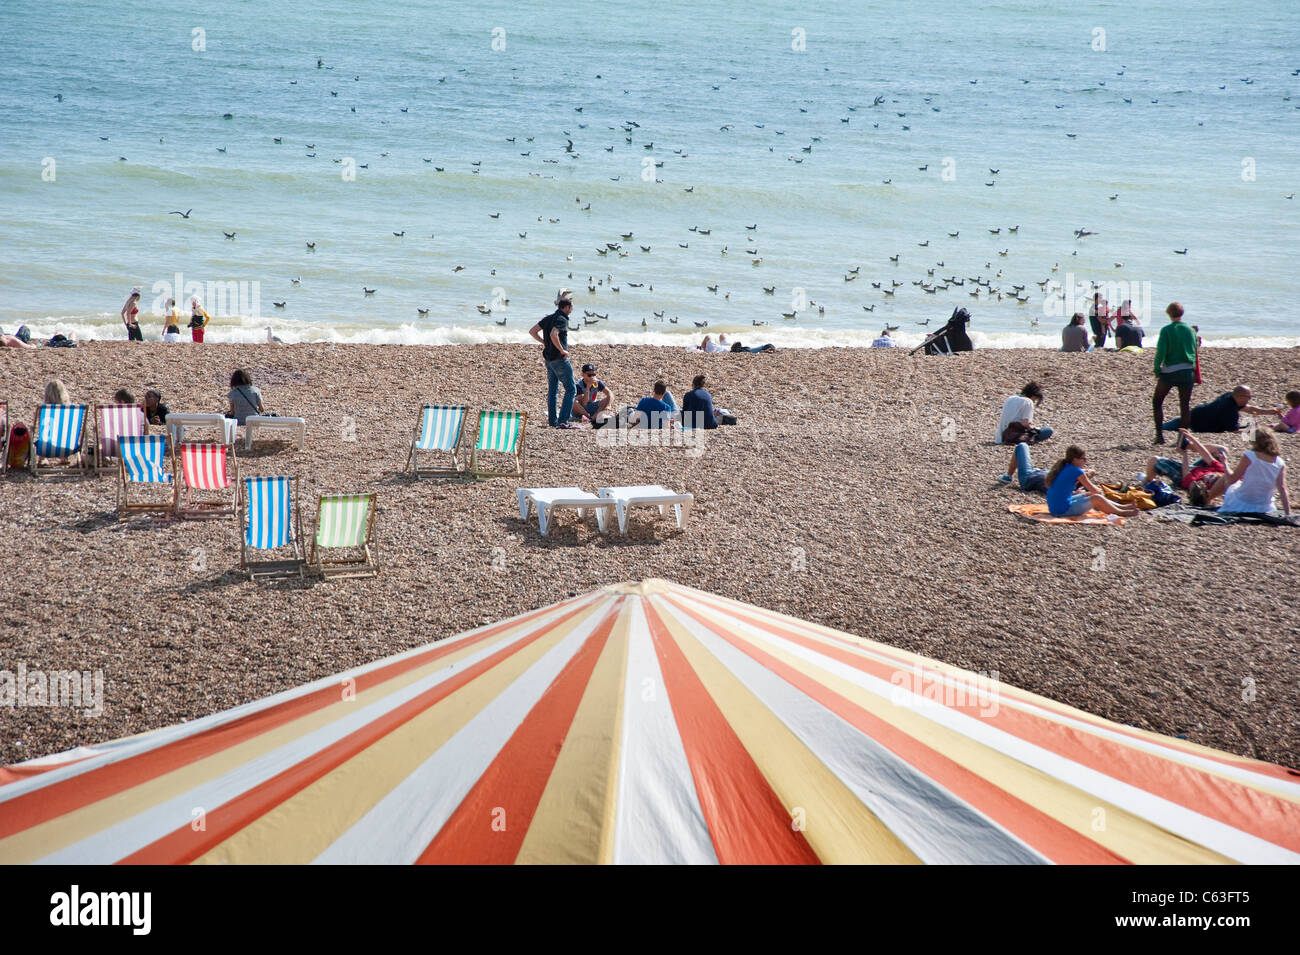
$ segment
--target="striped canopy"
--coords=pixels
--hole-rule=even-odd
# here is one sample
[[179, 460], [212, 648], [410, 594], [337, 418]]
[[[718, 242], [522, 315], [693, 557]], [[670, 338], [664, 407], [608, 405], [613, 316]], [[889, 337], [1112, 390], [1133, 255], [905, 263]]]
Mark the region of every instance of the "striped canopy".
[[66, 457], [81, 450], [87, 406], [83, 404], [57, 405], [46, 404], [39, 407], [35, 451], [39, 457]]
[[420, 431], [415, 447], [421, 450], [437, 450], [450, 451], [458, 447], [464, 418], [467, 408], [463, 406], [445, 406], [425, 405], [422, 410]]
[[780, 863], [842, 862], [1107, 863], [1296, 862], [1300, 857], [1300, 778], [1286, 769], [1126, 727], [914, 654], [664, 581], [615, 585], [197, 721], [0, 770], [0, 862], [133, 863], [219, 862]]
[[333, 548], [361, 547], [365, 545], [369, 537], [371, 512], [374, 506], [376, 494], [327, 494], [320, 497], [315, 543], [318, 547]]
[[133, 483], [171, 483], [172, 475], [166, 473], [164, 462], [166, 451], [166, 435], [120, 436], [118, 448], [127, 480]]
[[284, 476], [245, 478], [245, 505], [247, 509], [247, 521], [244, 541], [247, 546], [260, 549], [273, 549], [291, 543], [293, 539], [291, 500], [293, 478]]
[[110, 404], [96, 406], [96, 415], [99, 440], [99, 453], [102, 458], [112, 458], [118, 456], [118, 439], [122, 437], [135, 436], [142, 436], [148, 433], [147, 423], [143, 410], [139, 405], [129, 404]]
[[520, 412], [483, 410], [480, 414], [476, 448], [480, 450], [488, 450], [511, 454], [515, 454], [524, 415]]

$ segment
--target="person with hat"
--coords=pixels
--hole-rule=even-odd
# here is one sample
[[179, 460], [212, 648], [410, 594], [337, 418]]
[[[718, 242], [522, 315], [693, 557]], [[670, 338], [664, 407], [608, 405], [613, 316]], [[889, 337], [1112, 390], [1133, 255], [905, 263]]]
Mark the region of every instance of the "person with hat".
[[120, 312], [123, 321], [128, 333], [128, 340], [137, 341], [143, 341], [143, 336], [138, 321], [139, 308], [138, 304], [141, 298], [141, 289], [134, 286]]
[[[573, 409], [576, 392], [574, 375], [567, 348], [568, 318], [572, 310], [572, 291], [562, 287], [557, 293], [555, 301], [556, 310], [541, 320], [530, 329], [530, 335], [543, 346], [542, 356], [546, 366], [548, 382], [547, 409], [549, 427], [572, 429], [579, 427], [568, 420]], [[563, 395], [557, 408], [557, 397], [562, 385]]]
[[596, 377], [597, 370], [595, 365], [589, 363], [582, 366], [582, 376], [575, 384], [577, 395], [572, 407], [572, 419], [579, 422], [590, 421], [593, 427], [601, 427], [601, 415], [608, 410], [612, 402], [612, 393], [603, 381]]

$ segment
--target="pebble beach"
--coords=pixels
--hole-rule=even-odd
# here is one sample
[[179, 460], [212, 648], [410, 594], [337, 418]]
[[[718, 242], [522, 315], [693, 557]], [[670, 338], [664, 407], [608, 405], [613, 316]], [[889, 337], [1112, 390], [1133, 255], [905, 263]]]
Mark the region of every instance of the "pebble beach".
[[[13, 472], [0, 482], [0, 525], [10, 609], [0, 633], [0, 669], [105, 671], [103, 714], [44, 707], [0, 708], [0, 763], [11, 763], [189, 720], [617, 581], [662, 577], [915, 651], [1124, 723], [1248, 756], [1295, 766], [1299, 760], [1300, 610], [1294, 600], [1295, 529], [1253, 526], [1192, 528], [1145, 513], [1119, 527], [1035, 525], [1007, 512], [1030, 497], [995, 481], [1011, 454], [992, 440], [1001, 400], [1035, 378], [1047, 393], [1035, 419], [1057, 435], [1034, 449], [1035, 463], [1048, 468], [1068, 444], [1082, 444], [1103, 479], [1129, 480], [1151, 454], [1150, 355], [1062, 354], [1033, 349], [984, 350], [948, 358], [849, 348], [714, 355], [646, 346], [574, 346], [574, 363], [594, 362], [619, 403], [634, 403], [661, 376], [679, 398], [702, 372], [717, 404], [738, 413], [741, 424], [709, 432], [701, 446], [613, 447], [594, 431], [545, 428], [545, 373], [531, 346], [234, 345], [91, 342], [74, 349], [0, 350], [0, 390], [13, 419], [30, 423], [46, 382], [59, 377], [77, 402], [108, 402], [117, 388], [159, 388], [172, 412], [220, 412], [233, 368], [247, 368], [272, 411], [309, 420], [304, 448], [268, 440], [238, 454], [241, 474], [298, 476], [305, 536], [311, 538], [317, 492], [377, 490], [380, 575], [375, 579], [252, 584], [240, 571], [235, 521], [117, 520], [114, 475], [39, 479]], [[478, 482], [414, 480], [401, 472], [422, 402], [527, 411], [526, 478]], [[625, 539], [561, 512], [546, 539], [517, 516], [517, 487], [660, 484], [696, 495], [687, 529], [638, 513]], [[1211, 349], [1203, 353], [1199, 403], [1245, 381], [1263, 406], [1278, 403], [1300, 372], [1295, 349]], [[1282, 455], [1295, 456], [1298, 438], [1282, 435]]]

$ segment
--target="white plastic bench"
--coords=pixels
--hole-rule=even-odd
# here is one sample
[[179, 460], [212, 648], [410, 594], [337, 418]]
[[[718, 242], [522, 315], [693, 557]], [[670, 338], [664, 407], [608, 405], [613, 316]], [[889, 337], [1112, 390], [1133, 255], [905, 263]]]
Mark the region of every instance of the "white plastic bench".
[[627, 535], [628, 511], [635, 506], [652, 506], [658, 508], [660, 516], [666, 516], [668, 505], [673, 507], [677, 525], [679, 529], [683, 528], [690, 514], [694, 500], [693, 493], [679, 494], [660, 485], [645, 485], [641, 486], [605, 487], [598, 488], [599, 497], [615, 502], [620, 534]]
[[185, 428], [207, 426], [216, 427], [221, 435], [221, 444], [232, 445], [236, 439], [237, 421], [222, 414], [204, 413], [169, 413], [165, 422], [174, 447], [184, 441]]
[[588, 510], [595, 511], [599, 533], [606, 533], [609, 509], [617, 506], [613, 500], [606, 500], [576, 487], [562, 488], [520, 488], [517, 492], [521, 520], [528, 521], [530, 504], [537, 509], [540, 533], [547, 537], [551, 513], [558, 507], [567, 507], [576, 509], [580, 519], [584, 518]]
[[305, 440], [306, 420], [302, 418], [256, 415], [250, 415], [245, 420], [245, 450], [251, 450], [254, 440], [255, 431], [290, 432], [296, 442], [296, 446], [301, 448]]

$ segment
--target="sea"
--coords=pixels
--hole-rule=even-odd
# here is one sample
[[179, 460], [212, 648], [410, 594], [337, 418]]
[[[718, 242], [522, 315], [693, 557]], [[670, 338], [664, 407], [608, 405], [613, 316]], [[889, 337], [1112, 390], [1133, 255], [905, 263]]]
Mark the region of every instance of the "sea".
[[207, 339], [406, 343], [524, 342], [563, 286], [574, 291], [571, 342], [695, 346], [706, 334], [779, 347], [866, 346], [888, 326], [898, 344], [913, 345], [965, 306], [976, 347], [1060, 347], [1060, 330], [1099, 286], [1112, 306], [1128, 298], [1154, 333], [1169, 301], [1180, 300], [1208, 346], [1299, 346], [1300, 20], [1295, 3], [1229, 4], [1182, 0], [1046, 4], [1033, 0], [840, 0], [804, 5], [770, 2], [378, 2], [374, 0], [211, 4], [5, 0], [0, 18], [0, 328], [99, 339], [126, 338], [119, 313], [132, 286], [141, 288], [145, 339], [161, 338], [163, 301], [198, 294], [212, 317]]

